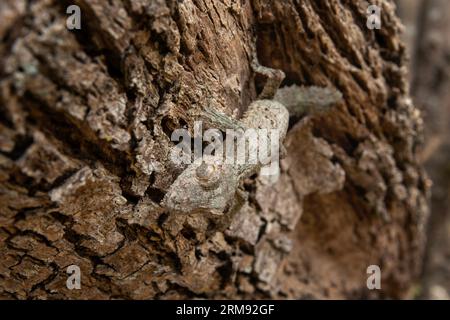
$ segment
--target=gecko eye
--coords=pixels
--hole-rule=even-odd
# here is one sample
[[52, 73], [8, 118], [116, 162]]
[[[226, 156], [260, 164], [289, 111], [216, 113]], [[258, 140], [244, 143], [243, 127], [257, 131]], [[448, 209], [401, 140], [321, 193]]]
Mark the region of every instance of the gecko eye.
[[196, 175], [197, 179], [199, 182], [204, 188], [211, 189], [215, 188], [220, 180], [220, 170], [218, 166], [213, 164], [208, 164], [204, 162], [199, 166], [197, 167], [196, 171]]

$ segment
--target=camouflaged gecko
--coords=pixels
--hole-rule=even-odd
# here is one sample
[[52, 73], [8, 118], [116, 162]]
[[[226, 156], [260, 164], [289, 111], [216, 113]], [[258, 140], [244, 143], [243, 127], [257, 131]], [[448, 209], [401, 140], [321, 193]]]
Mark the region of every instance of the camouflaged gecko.
[[[300, 87], [295, 85], [278, 89], [284, 77], [284, 73], [280, 70], [271, 69], [262, 66], [255, 60], [252, 64], [253, 70], [267, 77], [267, 82], [257, 100], [250, 104], [242, 119], [238, 120], [213, 110], [203, 110], [201, 117], [221, 130], [230, 129], [241, 130], [250, 129], [274, 129], [278, 131], [279, 145], [281, 145], [287, 133], [290, 116], [300, 116], [310, 112], [325, 110], [342, 99], [341, 92], [331, 88], [307, 87]], [[211, 156], [204, 156], [201, 163], [192, 163], [180, 174], [163, 199], [163, 204], [170, 212], [191, 213], [203, 212], [221, 215], [237, 205], [235, 199], [242, 198], [239, 186], [242, 180], [260, 171], [263, 163], [259, 160], [254, 163], [241, 164], [235, 163], [229, 164], [223, 161], [223, 154]], [[257, 152], [254, 148], [246, 147], [246, 153]], [[271, 143], [269, 136], [265, 142]]]

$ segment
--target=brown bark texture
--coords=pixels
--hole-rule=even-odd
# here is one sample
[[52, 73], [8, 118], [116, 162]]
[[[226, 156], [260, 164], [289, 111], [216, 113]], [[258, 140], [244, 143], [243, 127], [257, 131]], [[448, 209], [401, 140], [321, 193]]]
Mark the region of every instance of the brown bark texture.
[[[366, 26], [368, 2], [344, 0], [319, 1], [309, 0], [138, 0], [73, 0], [81, 9], [81, 30], [66, 29], [66, 9], [72, 2], [49, 0], [3, 0], [0, 6], [0, 297], [4, 299], [99, 299], [262, 298], [410, 298], [421, 269], [428, 209], [427, 196], [430, 183], [423, 173], [417, 156], [422, 142], [422, 116], [409, 97], [404, 46], [400, 38], [401, 26], [392, 0], [372, 1], [382, 8], [382, 28], [370, 31]], [[261, 89], [262, 80], [251, 70], [252, 48], [255, 41], [260, 64], [285, 71], [284, 85], [296, 84], [337, 87], [345, 98], [329, 112], [292, 120], [285, 143], [286, 151], [279, 180], [271, 186], [254, 177], [244, 180], [241, 187], [247, 201], [235, 213], [218, 217], [206, 214], [171, 214], [160, 203], [166, 192], [184, 168], [169, 161], [172, 130], [182, 127], [192, 128], [194, 120], [187, 112], [209, 106], [239, 118]], [[382, 290], [369, 290], [366, 285], [368, 265], [379, 265], [382, 272]], [[81, 268], [81, 290], [67, 289], [67, 267], [74, 264]]]

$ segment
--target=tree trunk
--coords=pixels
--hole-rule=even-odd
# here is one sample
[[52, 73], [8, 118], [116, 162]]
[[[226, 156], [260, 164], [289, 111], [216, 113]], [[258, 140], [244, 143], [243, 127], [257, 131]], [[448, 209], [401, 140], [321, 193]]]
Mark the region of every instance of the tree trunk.
[[[366, 1], [262, 0], [206, 0], [74, 1], [81, 9], [81, 30], [66, 29], [66, 9], [71, 3], [48, 0], [33, 1], [10, 0], [0, 3], [0, 55], [1, 59], [0, 106], [0, 290], [1, 298], [76, 299], [265, 298], [398, 298], [408, 297], [420, 271], [427, 214], [427, 192], [429, 185], [417, 161], [422, 131], [422, 117], [409, 98], [400, 25], [391, 0], [374, 1], [383, 9], [381, 30], [367, 29]], [[345, 99], [329, 112], [292, 120], [285, 144], [287, 153], [278, 182], [267, 186], [254, 177], [245, 180], [241, 187], [248, 199], [234, 215], [216, 218], [206, 214], [171, 214], [160, 202], [184, 167], [174, 165], [169, 158], [172, 130], [185, 126], [192, 129], [195, 119], [186, 111], [211, 106], [239, 118], [256, 96], [262, 85], [249, 66], [255, 41], [260, 64], [285, 71], [284, 84], [332, 86], [340, 90]], [[381, 290], [368, 290], [366, 283], [369, 264], [381, 267]], [[81, 290], [69, 290], [66, 285], [68, 265], [81, 267]]]
[[450, 84], [450, 2], [446, 0], [434, 0], [418, 1], [400, 0], [401, 16], [411, 22], [406, 24], [409, 37], [408, 45], [411, 50], [411, 79], [413, 84], [411, 90], [416, 106], [424, 111], [426, 145], [421, 153], [420, 159], [424, 163], [433, 183], [431, 202], [431, 214], [428, 229], [428, 239], [426, 259], [424, 270], [421, 297], [431, 299], [450, 299], [450, 201], [450, 144], [448, 140], [450, 133], [450, 95], [448, 91]]

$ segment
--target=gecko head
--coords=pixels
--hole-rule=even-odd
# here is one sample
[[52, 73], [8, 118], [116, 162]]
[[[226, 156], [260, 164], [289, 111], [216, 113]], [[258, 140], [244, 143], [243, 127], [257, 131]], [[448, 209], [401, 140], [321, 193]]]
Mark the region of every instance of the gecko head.
[[174, 212], [190, 213], [201, 212], [208, 212], [216, 214], [222, 214], [230, 200], [234, 195], [237, 184], [233, 178], [232, 166], [220, 163], [212, 157], [205, 159], [200, 163], [194, 163], [188, 166], [174, 182], [164, 197], [163, 204], [169, 211]]

